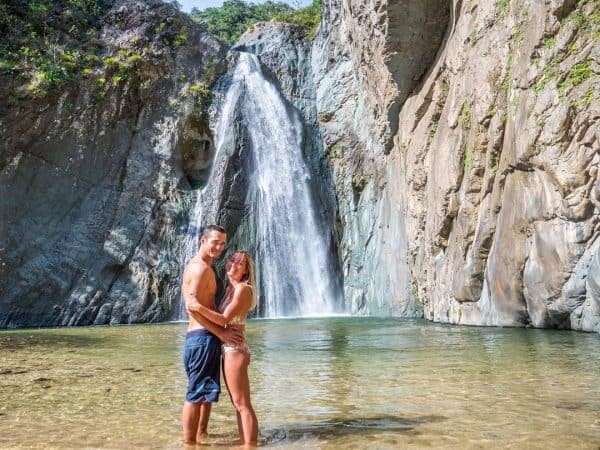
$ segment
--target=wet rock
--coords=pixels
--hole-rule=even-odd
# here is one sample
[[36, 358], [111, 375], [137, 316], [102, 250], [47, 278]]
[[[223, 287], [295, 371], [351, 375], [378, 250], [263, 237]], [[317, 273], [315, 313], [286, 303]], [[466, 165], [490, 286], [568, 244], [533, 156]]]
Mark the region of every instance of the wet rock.
[[[445, 33], [450, 14], [448, 1], [403, 2], [396, 5], [382, 1], [355, 1], [324, 2], [322, 23], [313, 43], [312, 62], [317, 94], [317, 112], [327, 158], [332, 168], [338, 206], [339, 242], [347, 307], [353, 313], [420, 315], [420, 306], [415, 303], [414, 288], [408, 268], [408, 240], [402, 218], [407, 211], [396, 196], [404, 196], [401, 175], [389, 174], [388, 153], [399, 146], [395, 139], [399, 124], [398, 114], [402, 105], [422, 82], [435, 59]], [[421, 107], [414, 119], [422, 115], [425, 108]]]
[[[317, 119], [316, 90], [312, 71], [310, 42], [303, 30], [293, 25], [273, 22], [259, 23], [242, 35], [230, 53], [230, 72], [235, 67], [238, 52], [253, 53], [259, 57], [262, 72], [268, 80], [276, 86], [287, 103], [290, 117], [299, 117], [302, 123], [302, 152], [307, 165], [310, 179], [318, 181], [311, 184], [316, 216], [320, 229], [329, 231], [325, 240], [331, 259], [327, 264], [336, 285], [334, 291], [339, 292], [341, 288], [341, 273], [336, 242], [337, 206], [331, 172], [324, 153], [322, 138]], [[256, 216], [250, 213], [252, 200], [257, 197], [252, 179], [254, 168], [247, 162], [251, 160], [252, 144], [246, 141], [247, 134], [240, 119], [236, 119], [238, 124], [225, 143], [223, 153], [227, 155], [224, 161], [216, 165], [213, 175], [215, 184], [223, 186], [211, 190], [205, 196], [208, 211], [203, 213], [225, 226], [229, 233], [228, 240], [231, 248], [246, 248], [252, 251], [261, 243], [255, 242], [255, 225], [260, 219], [260, 210]], [[222, 91], [228, 88], [228, 83], [222, 83]]]

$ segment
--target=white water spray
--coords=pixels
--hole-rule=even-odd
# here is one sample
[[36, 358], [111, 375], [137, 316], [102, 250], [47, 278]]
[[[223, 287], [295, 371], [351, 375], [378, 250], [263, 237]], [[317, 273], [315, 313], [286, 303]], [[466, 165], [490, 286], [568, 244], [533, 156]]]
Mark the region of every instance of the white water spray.
[[[336, 297], [335, 270], [330, 265], [328, 240], [317, 219], [311, 193], [311, 178], [302, 155], [302, 123], [297, 113], [288, 106], [275, 86], [264, 78], [256, 55], [241, 53], [220, 116], [216, 134], [217, 149], [209, 183], [224, 181], [211, 179], [216, 165], [225, 164], [227, 158], [221, 156], [225, 141], [233, 136], [235, 112], [240, 112], [252, 147], [254, 172], [250, 176], [257, 189], [256, 202], [249, 206], [256, 225], [256, 262], [260, 284], [260, 298], [264, 303], [263, 311], [266, 317], [330, 315], [341, 312], [340, 303]], [[202, 209], [206, 188], [199, 195], [192, 214], [187, 260], [197, 251], [197, 230], [202, 221]]]

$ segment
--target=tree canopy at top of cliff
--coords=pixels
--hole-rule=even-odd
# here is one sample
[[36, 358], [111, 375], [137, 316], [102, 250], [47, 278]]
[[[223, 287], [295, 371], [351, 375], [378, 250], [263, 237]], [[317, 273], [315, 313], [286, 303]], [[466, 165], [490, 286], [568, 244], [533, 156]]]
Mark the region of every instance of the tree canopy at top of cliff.
[[0, 74], [25, 84], [29, 93], [42, 94], [49, 88], [80, 73], [84, 68], [96, 63], [99, 59], [96, 55], [98, 44], [98, 34], [102, 24], [102, 17], [113, 4], [115, 0], [4, 0], [0, 5]]
[[57, 91], [63, 82], [87, 80], [93, 81], [104, 90], [138, 76], [142, 61], [149, 59], [163, 48], [177, 49], [186, 43], [189, 37], [192, 21], [172, 5], [159, 0], [145, 0], [143, 8], [134, 8], [136, 1], [121, 1], [121, 5], [134, 13], [137, 23], [145, 23], [147, 30], [141, 34], [139, 30], [126, 42], [116, 45], [108, 43], [101, 31], [109, 24], [120, 29], [128, 28], [129, 24], [121, 23], [123, 13], [113, 9], [116, 0], [0, 0], [0, 75], [3, 79], [0, 91], [8, 95], [9, 103], [17, 103], [26, 96], [42, 97], [52, 91]]
[[305, 30], [311, 38], [319, 23], [321, 8], [321, 0], [314, 0], [310, 6], [296, 9], [285, 3], [270, 1], [260, 4], [249, 3], [243, 0], [226, 0], [221, 7], [208, 8], [200, 11], [196, 8], [192, 9], [191, 15], [192, 19], [205, 26], [208, 31], [226, 44], [233, 45], [246, 30], [258, 22], [265, 21], [271, 21], [291, 23]]

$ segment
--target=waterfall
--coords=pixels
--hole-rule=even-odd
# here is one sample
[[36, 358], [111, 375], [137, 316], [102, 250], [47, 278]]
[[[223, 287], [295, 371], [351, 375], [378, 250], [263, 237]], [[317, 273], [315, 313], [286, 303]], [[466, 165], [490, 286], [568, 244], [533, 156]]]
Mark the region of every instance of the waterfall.
[[[232, 137], [236, 118], [241, 116], [246, 137], [251, 146], [252, 161], [251, 188], [256, 190], [248, 207], [255, 225], [254, 247], [261, 308], [265, 317], [328, 315], [341, 312], [341, 296], [337, 294], [335, 269], [331, 267], [327, 232], [318, 220], [311, 190], [312, 180], [302, 154], [303, 126], [298, 113], [288, 105], [276, 87], [264, 77], [257, 56], [241, 52], [221, 112], [216, 132], [217, 145], [215, 165], [225, 164], [226, 154], [222, 159], [224, 141]], [[205, 189], [199, 195], [192, 216], [191, 231], [202, 222], [202, 206], [206, 200]], [[222, 183], [222, 180], [213, 180], [212, 174], [209, 183]], [[197, 238], [191, 237], [192, 245], [197, 243]], [[191, 246], [191, 256], [198, 248]]]
[[[228, 90], [222, 105], [216, 129], [216, 151], [210, 174], [206, 186], [198, 192], [194, 205], [190, 213], [190, 219], [186, 236], [186, 242], [184, 248], [184, 266], [197, 253], [199, 246], [199, 236], [201, 228], [209, 224], [204, 222], [204, 210], [205, 198], [213, 185], [218, 180], [214, 180], [217, 167], [221, 166], [226, 163], [226, 158], [224, 158], [221, 151], [225, 146], [225, 142], [230, 136], [227, 128], [234, 120], [236, 108], [240, 94], [242, 93], [243, 85], [239, 83], [233, 83]], [[187, 314], [182, 292], [178, 314], [177, 316], [178, 320], [187, 320]]]

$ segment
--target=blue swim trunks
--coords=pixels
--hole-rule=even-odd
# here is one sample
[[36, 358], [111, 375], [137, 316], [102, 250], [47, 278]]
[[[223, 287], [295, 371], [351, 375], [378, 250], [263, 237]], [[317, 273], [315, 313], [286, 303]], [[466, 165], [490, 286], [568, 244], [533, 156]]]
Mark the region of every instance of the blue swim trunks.
[[196, 329], [187, 333], [184, 350], [184, 364], [188, 380], [188, 386], [185, 400], [191, 403], [205, 402], [217, 402], [220, 392], [220, 374], [221, 352], [221, 343], [218, 338], [204, 329]]

